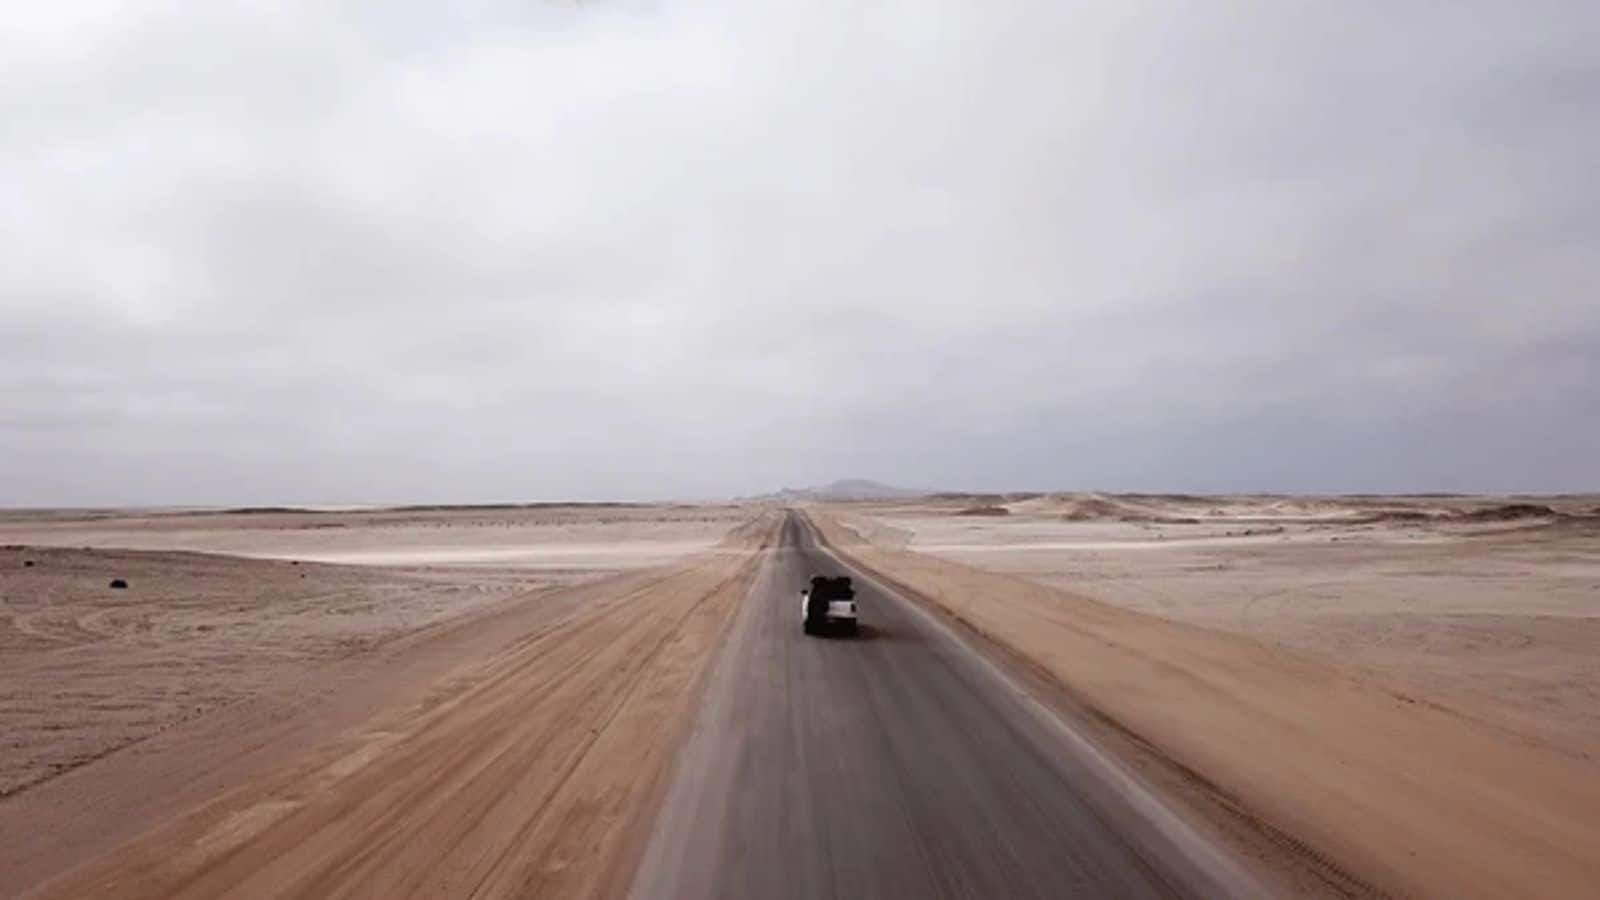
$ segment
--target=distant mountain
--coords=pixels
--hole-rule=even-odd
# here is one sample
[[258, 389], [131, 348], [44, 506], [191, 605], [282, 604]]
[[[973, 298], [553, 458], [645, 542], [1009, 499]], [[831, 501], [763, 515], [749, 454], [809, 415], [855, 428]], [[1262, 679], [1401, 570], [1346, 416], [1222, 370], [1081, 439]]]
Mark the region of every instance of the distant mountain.
[[926, 491], [897, 487], [865, 479], [841, 479], [825, 485], [799, 488], [785, 488], [774, 493], [751, 498], [757, 500], [788, 501], [865, 500], [896, 499], [924, 496]]

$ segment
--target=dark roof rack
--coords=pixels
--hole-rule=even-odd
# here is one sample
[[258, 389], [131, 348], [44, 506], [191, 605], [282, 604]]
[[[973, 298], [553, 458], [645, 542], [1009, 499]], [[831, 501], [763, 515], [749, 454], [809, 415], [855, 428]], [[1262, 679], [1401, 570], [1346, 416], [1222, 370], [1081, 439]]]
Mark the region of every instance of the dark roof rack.
[[855, 594], [849, 576], [819, 576], [811, 577], [811, 587], [812, 595], [818, 599], [841, 600], [852, 599]]

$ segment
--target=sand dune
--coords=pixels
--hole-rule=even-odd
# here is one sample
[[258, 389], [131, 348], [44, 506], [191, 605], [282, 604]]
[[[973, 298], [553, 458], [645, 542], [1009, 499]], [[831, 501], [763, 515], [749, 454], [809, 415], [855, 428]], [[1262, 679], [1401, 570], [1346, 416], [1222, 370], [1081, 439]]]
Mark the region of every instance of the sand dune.
[[[1195, 524], [1223, 520], [1291, 523], [1433, 521], [1485, 522], [1593, 517], [1597, 512], [1591, 501], [1581, 497], [1557, 498], [1528, 498], [1408, 496], [1344, 496], [1316, 497], [1257, 495], [1116, 494], [1091, 492], [1032, 495], [938, 495], [943, 500], [998, 506], [1020, 515], [1053, 516], [1072, 522], [1108, 521]], [[916, 504], [905, 504], [903, 508], [914, 509]]]

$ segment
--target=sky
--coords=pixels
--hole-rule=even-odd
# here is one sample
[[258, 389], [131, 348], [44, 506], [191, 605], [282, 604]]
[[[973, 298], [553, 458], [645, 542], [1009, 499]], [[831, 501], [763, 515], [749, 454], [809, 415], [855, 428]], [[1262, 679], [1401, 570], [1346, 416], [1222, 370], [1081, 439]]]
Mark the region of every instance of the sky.
[[858, 476], [921, 488], [1349, 492], [1600, 491], [1600, 6], [1590, 2], [1064, 2], [1060, 0], [529, 2], [172, 3], [59, 0], [8, 9], [0, 36], [0, 506], [710, 498]]

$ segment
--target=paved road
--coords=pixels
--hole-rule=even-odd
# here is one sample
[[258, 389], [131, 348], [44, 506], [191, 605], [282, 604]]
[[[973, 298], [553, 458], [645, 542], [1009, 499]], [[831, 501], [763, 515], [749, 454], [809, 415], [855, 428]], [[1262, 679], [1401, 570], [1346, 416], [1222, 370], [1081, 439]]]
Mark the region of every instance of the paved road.
[[1066, 744], [1059, 729], [989, 664], [911, 603], [855, 575], [864, 633], [854, 640], [805, 637], [798, 622], [798, 592], [812, 573], [851, 572], [818, 545], [808, 524], [792, 514], [729, 637], [632, 888], [635, 898], [725, 898], [1152, 897], [1217, 894], [1217, 884], [1202, 885], [1149, 835], [1106, 811], [1106, 788]]

